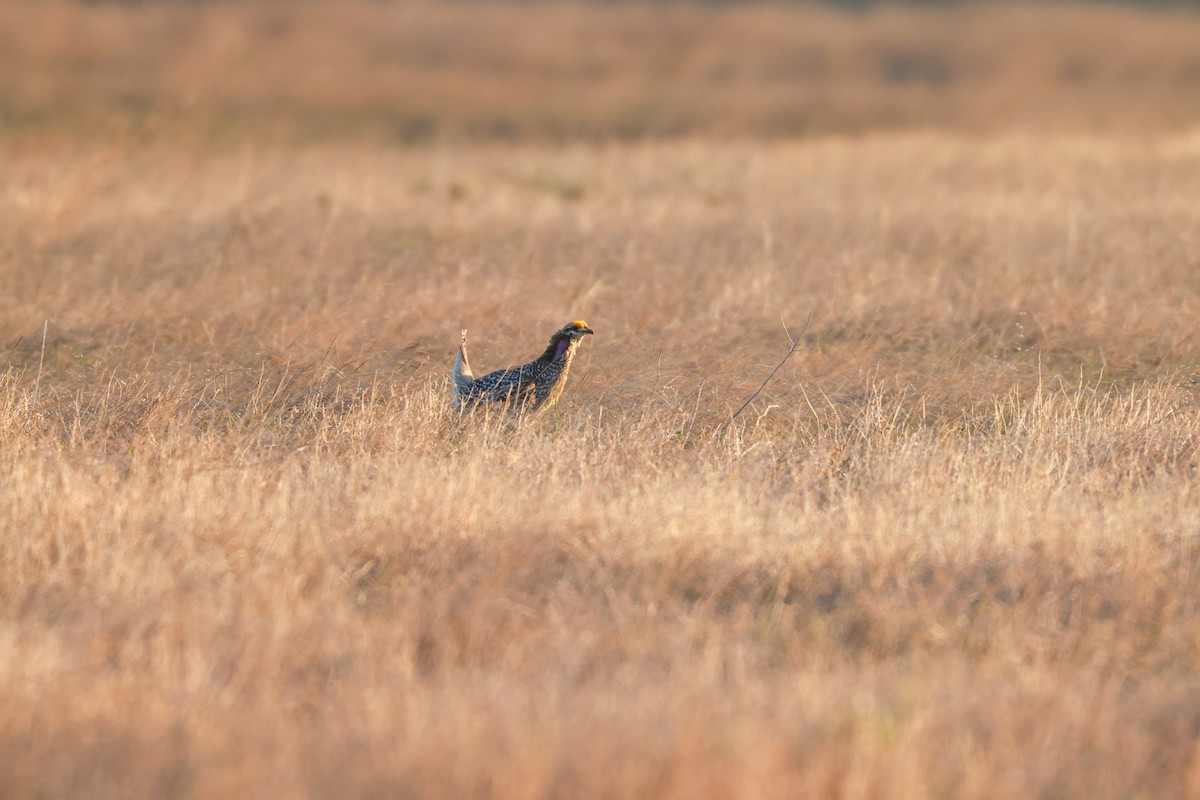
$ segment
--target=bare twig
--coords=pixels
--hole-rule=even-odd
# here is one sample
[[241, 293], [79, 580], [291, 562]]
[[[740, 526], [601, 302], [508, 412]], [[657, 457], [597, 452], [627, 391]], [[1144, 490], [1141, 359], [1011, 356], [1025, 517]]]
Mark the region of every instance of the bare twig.
[[811, 313], [810, 311], [804, 327], [798, 336], [793, 340], [784, 323], [784, 330], [790, 342], [790, 348], [779, 363], [771, 372], [762, 383], [746, 400], [742, 405], [714, 434], [711, 441], [715, 441], [757, 397], [786, 362], [797, 350], [802, 342], [811, 322]]
[[37, 375], [35, 381], [34, 397], [38, 397], [40, 385], [40, 378], [42, 373], [48, 328], [48, 318], [44, 323], [41, 350]]
[[23, 340], [23, 337], [18, 337], [10, 350], [6, 359], [5, 367], [6, 365], [6, 368], [11, 361], [13, 353], [14, 353]]

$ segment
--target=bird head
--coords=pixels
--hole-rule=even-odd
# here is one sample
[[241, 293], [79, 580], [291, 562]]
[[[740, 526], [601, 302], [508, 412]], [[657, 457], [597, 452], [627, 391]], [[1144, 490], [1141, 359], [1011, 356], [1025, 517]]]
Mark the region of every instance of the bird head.
[[582, 337], [594, 333], [590, 327], [582, 320], [570, 322], [552, 335], [547, 349], [540, 358], [544, 361], [549, 362], [558, 358], [571, 347], [577, 346]]
[[594, 334], [594, 332], [583, 320], [577, 320], [567, 324], [560, 330], [560, 334], [573, 340], [578, 339], [585, 335]]

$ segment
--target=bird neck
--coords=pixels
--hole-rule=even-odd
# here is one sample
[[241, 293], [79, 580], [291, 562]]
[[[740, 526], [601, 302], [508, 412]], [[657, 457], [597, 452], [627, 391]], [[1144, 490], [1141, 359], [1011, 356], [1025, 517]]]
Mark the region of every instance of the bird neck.
[[541, 356], [539, 360], [549, 363], [554, 361], [566, 354], [570, 356], [578, 344], [578, 340], [574, 340], [557, 332], [551, 339], [547, 348]]

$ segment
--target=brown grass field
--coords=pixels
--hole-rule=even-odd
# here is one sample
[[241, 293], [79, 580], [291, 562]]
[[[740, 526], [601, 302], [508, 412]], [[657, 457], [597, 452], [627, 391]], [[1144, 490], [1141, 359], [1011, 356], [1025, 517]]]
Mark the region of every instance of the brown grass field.
[[[846, 13], [808, 6], [396, 5], [315, 0], [309, 4], [4, 4], [0, 16], [0, 798], [1198, 798], [1200, 785], [1200, 14], [1075, 6], [1004, 6]], [[460, 327], [470, 328], [477, 371], [528, 360], [557, 326], [582, 316], [593, 326], [557, 410], [529, 419], [451, 413], [447, 377]], [[790, 334], [801, 346], [745, 411], [721, 430], [788, 351]]]

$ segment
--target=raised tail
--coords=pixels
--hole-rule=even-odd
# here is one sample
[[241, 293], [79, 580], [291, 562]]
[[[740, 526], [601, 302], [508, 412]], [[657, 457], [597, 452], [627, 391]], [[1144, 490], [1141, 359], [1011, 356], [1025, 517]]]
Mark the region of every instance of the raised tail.
[[474, 377], [469, 362], [466, 350], [466, 336], [467, 332], [464, 328], [461, 333], [462, 337], [452, 372], [453, 404], [456, 409], [462, 409], [466, 397], [474, 383]]

